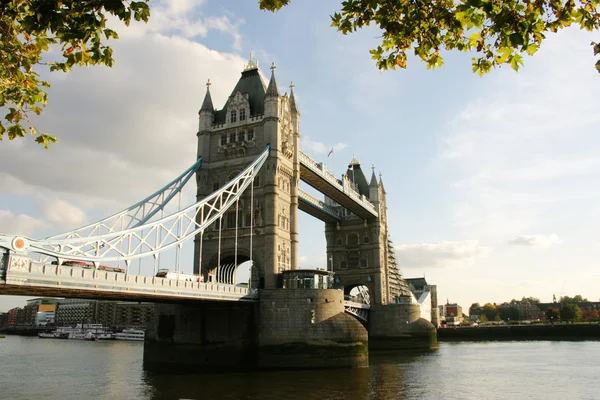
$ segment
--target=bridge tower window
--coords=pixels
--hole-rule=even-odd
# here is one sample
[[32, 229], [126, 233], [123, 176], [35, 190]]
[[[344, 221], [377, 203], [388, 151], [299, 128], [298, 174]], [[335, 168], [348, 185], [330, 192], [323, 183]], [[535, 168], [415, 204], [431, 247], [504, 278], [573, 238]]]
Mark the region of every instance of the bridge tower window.
[[356, 233], [352, 233], [348, 235], [347, 240], [347, 244], [352, 246], [353, 245], [358, 245], [359, 243], [359, 238], [357, 234]]
[[221, 146], [223, 146], [227, 144], [227, 135], [222, 135], [220, 138], [220, 142]]
[[248, 130], [246, 134], [246, 140], [249, 141], [253, 141], [254, 139], [254, 130], [252, 129], [250, 130]]
[[235, 142], [236, 134], [234, 133], [230, 133], [229, 136], [229, 143], [233, 143]]
[[237, 142], [243, 142], [244, 140], [245, 132], [241, 131], [242, 132], [238, 132], [237, 137]]
[[246, 118], [246, 111], [245, 109], [241, 109], [240, 112], [240, 121], [244, 121]]
[[230, 121], [231, 123], [235, 123], [237, 119], [237, 112], [236, 110], [232, 110], [230, 113]]

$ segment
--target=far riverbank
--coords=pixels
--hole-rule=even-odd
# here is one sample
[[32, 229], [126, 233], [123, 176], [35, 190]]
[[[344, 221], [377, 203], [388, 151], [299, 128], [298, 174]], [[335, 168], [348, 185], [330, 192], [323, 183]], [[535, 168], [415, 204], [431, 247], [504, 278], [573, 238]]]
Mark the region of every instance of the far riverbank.
[[509, 341], [520, 340], [600, 340], [600, 324], [592, 323], [594, 324], [564, 324], [550, 325], [543, 324], [521, 325], [507, 325], [470, 327], [442, 328], [438, 329], [438, 340], [443, 341], [501, 341], [505, 340]]

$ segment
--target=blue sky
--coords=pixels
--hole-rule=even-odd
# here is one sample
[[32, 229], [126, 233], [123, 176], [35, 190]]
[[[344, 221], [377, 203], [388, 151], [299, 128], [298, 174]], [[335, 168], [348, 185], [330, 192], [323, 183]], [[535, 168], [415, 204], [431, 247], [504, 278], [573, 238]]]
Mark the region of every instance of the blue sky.
[[[278, 83], [283, 92], [293, 80], [301, 114], [302, 149], [340, 175], [355, 153], [367, 172], [372, 164], [382, 173], [389, 204], [389, 227], [404, 277], [425, 276], [430, 283], [437, 284], [440, 303], [448, 299], [467, 307], [474, 302], [500, 302], [531, 295], [549, 302], [553, 296], [581, 294], [598, 301], [600, 239], [596, 233], [600, 222], [600, 139], [598, 135], [600, 78], [594, 69], [590, 42], [598, 37], [573, 29], [548, 37], [538, 54], [525, 60], [525, 67], [518, 73], [503, 67], [481, 78], [471, 72], [470, 54], [445, 54], [445, 67], [431, 71], [410, 56], [407, 70], [379, 72], [367, 51], [378, 43], [378, 30], [370, 28], [345, 37], [331, 28], [329, 16], [340, 7], [340, 0], [309, 2], [297, 0], [276, 14], [260, 11], [255, 2], [178, 0], [152, 2], [151, 22], [125, 28], [115, 24], [122, 39], [113, 42], [116, 67], [78, 68], [67, 75], [43, 73], [52, 84], [48, 108], [37, 122], [38, 128], [55, 133], [61, 142], [45, 151], [28, 139], [0, 144], [0, 231], [37, 237], [74, 228], [132, 204], [174, 177], [194, 161], [198, 112], [209, 77], [215, 106], [223, 107], [251, 50], [268, 78], [270, 62], [276, 62]], [[323, 223], [301, 214], [300, 227], [300, 257], [302, 267], [321, 267], [326, 264]], [[0, 311], [24, 303], [24, 298], [0, 297]], [[334, 155], [327, 158], [328, 149], [335, 147]]]

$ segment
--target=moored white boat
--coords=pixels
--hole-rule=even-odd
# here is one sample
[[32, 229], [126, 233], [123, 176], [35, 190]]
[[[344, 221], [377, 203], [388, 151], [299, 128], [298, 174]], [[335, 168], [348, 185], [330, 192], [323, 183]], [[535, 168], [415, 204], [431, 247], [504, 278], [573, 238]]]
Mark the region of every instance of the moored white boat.
[[145, 331], [143, 330], [131, 329], [126, 329], [121, 332], [116, 333], [115, 335], [115, 339], [119, 340], [136, 341], [144, 341], [145, 335]]
[[55, 337], [54, 333], [50, 332], [40, 332], [39, 334], [38, 332], [38, 337], [41, 338], [55, 338]]

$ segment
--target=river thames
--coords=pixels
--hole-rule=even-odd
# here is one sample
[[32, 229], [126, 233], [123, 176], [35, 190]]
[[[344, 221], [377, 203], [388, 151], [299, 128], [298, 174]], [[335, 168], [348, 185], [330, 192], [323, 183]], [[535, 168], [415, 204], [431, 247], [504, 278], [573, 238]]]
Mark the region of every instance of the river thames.
[[439, 399], [600, 399], [599, 366], [600, 342], [552, 342], [546, 341], [512, 342], [442, 343], [437, 351], [421, 354], [371, 353], [369, 368], [308, 371], [283, 371], [209, 374], [153, 373], [144, 371], [142, 361], [143, 343], [108, 341], [92, 342], [8, 336], [0, 341], [0, 399], [112, 399], [253, 399], [335, 399], [399, 399], [416, 400]]

